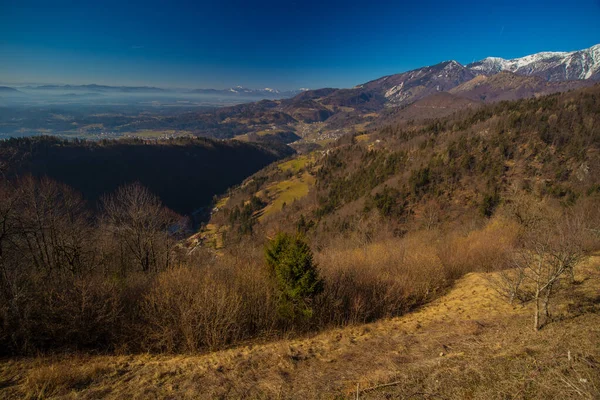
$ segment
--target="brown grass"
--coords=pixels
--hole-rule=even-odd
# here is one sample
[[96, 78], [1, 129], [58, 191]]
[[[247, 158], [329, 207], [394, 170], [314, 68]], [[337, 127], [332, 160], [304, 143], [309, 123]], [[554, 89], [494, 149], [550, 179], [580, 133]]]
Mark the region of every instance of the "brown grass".
[[514, 307], [499, 300], [483, 274], [472, 273], [461, 279], [450, 292], [418, 311], [401, 317], [365, 325], [333, 330], [302, 339], [279, 341], [263, 345], [245, 346], [199, 356], [114, 356], [43, 358], [6, 361], [0, 365], [0, 396], [7, 399], [28, 397], [49, 398], [310, 398], [353, 398], [358, 383], [361, 398], [421, 398], [524, 399], [573, 398], [592, 399], [600, 397], [600, 298], [600, 257], [593, 257], [579, 272], [578, 281], [561, 301], [556, 320], [537, 334], [530, 330], [530, 311], [520, 306]]
[[63, 361], [59, 363], [46, 365], [42, 364], [37, 368], [29, 370], [26, 374], [24, 380], [24, 386], [28, 389], [22, 393], [24, 398], [38, 399], [58, 397], [65, 395], [69, 393], [84, 390], [91, 385], [104, 379], [114, 368], [109, 364], [99, 361], [83, 359], [75, 356], [72, 360]]
[[267, 205], [258, 219], [261, 221], [268, 217], [272, 216], [282, 210], [285, 205], [290, 205], [295, 201], [307, 196], [310, 190], [314, 185], [315, 179], [310, 173], [304, 172], [301, 177], [294, 177], [288, 180], [284, 180], [272, 185], [268, 188], [271, 194], [270, 195], [269, 204]]

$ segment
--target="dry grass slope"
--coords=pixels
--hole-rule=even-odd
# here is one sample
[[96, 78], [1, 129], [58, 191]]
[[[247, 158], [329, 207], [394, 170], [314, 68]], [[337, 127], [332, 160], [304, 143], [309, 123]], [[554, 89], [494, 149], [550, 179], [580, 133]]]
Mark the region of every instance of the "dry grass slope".
[[293, 159], [279, 164], [278, 167], [281, 171], [290, 171], [293, 173], [297, 173], [301, 170], [306, 167], [309, 162], [314, 161], [316, 155], [312, 154], [307, 155], [302, 155], [298, 156]]
[[[315, 179], [309, 172], [305, 172], [301, 177], [296, 177], [276, 183], [268, 188], [271, 199], [259, 218], [259, 221], [281, 210], [285, 205], [290, 205], [295, 201], [307, 195], [310, 189], [315, 183]], [[293, 169], [297, 167], [290, 167]]]
[[484, 274], [472, 273], [461, 279], [447, 294], [412, 314], [371, 324], [332, 330], [307, 338], [240, 347], [199, 356], [66, 356], [4, 361], [0, 366], [0, 397], [8, 399], [27, 398], [128, 398], [137, 399], [160, 398], [355, 398], [358, 384], [360, 398], [443, 398], [497, 399], [600, 398], [600, 256], [590, 258], [580, 270], [578, 281], [557, 304], [562, 305], [554, 311], [555, 321], [536, 334], [531, 329], [531, 312], [527, 307], [513, 306], [499, 300]]

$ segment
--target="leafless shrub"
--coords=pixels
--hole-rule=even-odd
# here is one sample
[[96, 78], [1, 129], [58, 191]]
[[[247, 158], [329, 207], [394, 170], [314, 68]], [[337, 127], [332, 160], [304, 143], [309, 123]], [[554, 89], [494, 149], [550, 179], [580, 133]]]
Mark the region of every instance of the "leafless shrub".
[[499, 263], [506, 256], [501, 247], [513, 240], [508, 226], [499, 221], [494, 221], [483, 230], [472, 232], [465, 237], [443, 234], [437, 231], [429, 231], [409, 235], [403, 238], [389, 239], [368, 245], [363, 249], [356, 249], [351, 246], [326, 249], [317, 255], [325, 282], [325, 292], [320, 300], [321, 324], [334, 324], [339, 325], [364, 322], [383, 317], [401, 314], [426, 301], [454, 280], [466, 273], [476, 270], [487, 270], [490, 265]]
[[241, 302], [240, 296], [224, 282], [220, 282], [208, 272], [186, 268], [178, 268], [161, 273], [142, 303], [142, 312], [146, 326], [145, 337], [146, 344], [150, 350], [195, 352], [202, 348], [213, 349], [233, 341], [239, 337]]
[[600, 195], [596, 194], [579, 200], [569, 211], [569, 220], [572, 228], [578, 227], [579, 231], [579, 238], [582, 249], [587, 253], [600, 250]]
[[443, 266], [447, 279], [454, 280], [468, 272], [496, 270], [505, 265], [510, 253], [510, 249], [514, 247], [518, 238], [518, 225], [502, 217], [493, 217], [483, 228], [471, 231], [465, 234], [455, 232], [447, 233], [437, 241], [436, 252]]

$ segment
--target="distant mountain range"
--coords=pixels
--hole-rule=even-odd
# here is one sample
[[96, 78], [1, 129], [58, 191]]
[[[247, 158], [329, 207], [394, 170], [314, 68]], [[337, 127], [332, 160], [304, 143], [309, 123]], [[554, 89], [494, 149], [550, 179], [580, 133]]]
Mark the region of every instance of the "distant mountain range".
[[[359, 86], [353, 89], [355, 93], [364, 93], [371, 99], [377, 99], [387, 105], [403, 105], [411, 103], [434, 93], [448, 91], [477, 78], [470, 87], [474, 87], [476, 83], [480, 84], [485, 80], [477, 76], [489, 77], [502, 72], [510, 72], [517, 76], [536, 77], [541, 79], [535, 80], [523, 80], [515, 77], [513, 83], [507, 86], [507, 74], [502, 78], [503, 84], [493, 90], [501, 89], [513, 93], [507, 97], [514, 97], [515, 92], [523, 89], [518, 85], [526, 85], [528, 95], [540, 92], [544, 93], [572, 88], [578, 84], [561, 85], [560, 82], [577, 81], [587, 81], [592, 82], [600, 80], [600, 44], [587, 49], [571, 52], [545, 52], [510, 60], [492, 57], [465, 66], [453, 60], [399, 74], [383, 77]], [[515, 97], [527, 97], [524, 93]], [[490, 89], [493, 82], [486, 83]], [[488, 96], [483, 94], [482, 101]]]
[[85, 85], [31, 85], [24, 87], [24, 89], [36, 91], [65, 91], [76, 92], [99, 93], [138, 93], [142, 94], [151, 93], [187, 93], [232, 97], [254, 97], [258, 99], [268, 99], [287, 98], [292, 97], [309, 89], [303, 89], [284, 91], [270, 88], [256, 89], [251, 89], [240, 86], [226, 89], [196, 89], [192, 90], [186, 89], [169, 89], [147, 86], [113, 86], [93, 84], [87, 84]]
[[[135, 129], [187, 131], [195, 135], [223, 138], [244, 136], [244, 139], [258, 138], [265, 140], [278, 135], [287, 141], [295, 136], [315, 141], [332, 139], [352, 131], [360, 131], [404, 120], [415, 120], [442, 117], [464, 109], [478, 107], [487, 103], [533, 97], [590, 86], [600, 82], [600, 44], [587, 49], [571, 52], [545, 52], [510, 60], [491, 57], [465, 66], [453, 60], [397, 74], [382, 77], [348, 89], [325, 88], [314, 90], [279, 91], [271, 88], [251, 89], [239, 86], [228, 89], [173, 90], [160, 88], [92, 85], [58, 85], [28, 86], [29, 90], [64, 90], [72, 97], [80, 93], [101, 94], [105, 92], [136, 93], [181, 93], [262, 100], [225, 107], [207, 111], [198, 109], [167, 118], [152, 116], [138, 116], [134, 125], [129, 121], [104, 121], [105, 125], [116, 131]], [[0, 89], [5, 92], [11, 88]]]
[[239, 86], [227, 89], [196, 89], [191, 91], [191, 93], [215, 95], [218, 96], [243, 96], [248, 97], [273, 98], [287, 98], [292, 97], [302, 92], [310, 90], [308, 89], [301, 89], [286, 91], [280, 91], [276, 89], [269, 88], [257, 89], [251, 89]]
[[60, 90], [77, 91], [98, 92], [111, 92], [134, 93], [147, 93], [166, 92], [169, 90], [160, 88], [144, 86], [139, 87], [123, 86], [112, 86], [92, 84], [88, 84], [84, 85], [50, 85], [28, 86], [23, 89], [53, 91]]
[[0, 86], [0, 93], [11, 93], [15, 94], [16, 93], [20, 93], [17, 89], [10, 87], [4, 86]]
[[503, 71], [508, 71], [521, 75], [534, 76], [538, 76], [550, 81], [581, 80], [600, 80], [600, 43], [587, 49], [570, 52], [543, 52], [523, 57], [508, 60], [496, 57], [489, 57], [477, 62], [467, 65], [467, 68], [476, 73], [489, 74], [497, 73]]
[[[191, 129], [195, 124], [208, 135], [214, 135], [216, 126], [221, 131], [225, 130], [231, 135], [284, 131], [290, 131], [301, 137], [324, 138], [337, 137], [349, 131], [388, 124], [397, 121], [441, 117], [463, 109], [477, 107], [486, 103], [531, 97], [566, 91], [595, 84], [600, 81], [600, 44], [585, 50], [570, 52], [541, 53], [512, 60], [489, 58], [465, 66], [456, 61], [452, 60], [402, 73], [382, 77], [349, 89], [326, 88], [304, 91], [291, 98], [243, 104], [233, 107], [224, 107], [215, 112], [199, 113], [195, 116], [186, 115], [186, 123]], [[244, 88], [236, 88], [231, 93], [243, 93]]]

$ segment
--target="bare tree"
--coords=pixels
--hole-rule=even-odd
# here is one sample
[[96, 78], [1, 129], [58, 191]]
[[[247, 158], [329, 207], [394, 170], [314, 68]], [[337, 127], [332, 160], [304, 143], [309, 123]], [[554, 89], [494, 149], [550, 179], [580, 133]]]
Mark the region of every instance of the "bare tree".
[[532, 301], [534, 305], [534, 330], [538, 330], [550, 321], [550, 306], [553, 299], [561, 287], [561, 280], [568, 275], [573, 280], [576, 265], [581, 261], [583, 254], [580, 237], [580, 226], [571, 219], [568, 213], [557, 219], [548, 219], [543, 223], [537, 223], [535, 228], [528, 229], [523, 240], [523, 246], [514, 253], [511, 265], [511, 269], [500, 272], [498, 282], [502, 292], [512, 301], [517, 298], [523, 301]]
[[20, 250], [24, 261], [39, 271], [43, 271], [47, 274], [54, 272], [66, 272], [77, 274], [86, 269], [93, 267], [94, 252], [92, 248], [92, 228], [90, 222], [90, 216], [80, 195], [65, 185], [46, 179], [39, 180], [29, 177], [18, 182], [17, 196], [19, 243]]
[[8, 299], [12, 298], [15, 289], [13, 286], [13, 280], [10, 276], [14, 269], [10, 267], [11, 261], [10, 255], [18, 231], [16, 222], [18, 213], [17, 206], [17, 200], [16, 191], [8, 181], [0, 181], [0, 290], [4, 298]]
[[423, 221], [423, 225], [425, 229], [430, 230], [439, 224], [442, 213], [442, 208], [439, 202], [434, 199], [430, 199], [425, 205], [423, 209], [422, 217]]
[[[26, 351], [50, 337], [59, 341], [66, 331], [54, 334], [72, 322], [84, 326], [83, 320], [73, 317], [75, 311], [83, 315], [89, 312], [89, 291], [81, 293], [79, 297], [68, 297], [75, 292], [74, 283], [88, 280], [95, 264], [95, 256], [93, 236], [94, 227], [81, 197], [70, 188], [47, 179], [38, 180], [28, 176], [13, 183], [6, 181], [0, 183], [0, 342], [4, 347]], [[83, 301], [70, 303], [70, 312], [62, 312], [62, 307], [67, 305], [67, 299]]]
[[170, 262], [170, 254], [174, 241], [169, 231], [177, 226], [178, 216], [163, 206], [158, 197], [154, 195], [147, 189], [136, 183], [119, 188], [113, 195], [105, 197], [102, 202], [104, 210], [104, 227], [115, 239], [119, 248], [122, 269], [125, 269], [129, 259], [143, 272], [157, 271], [168, 267]]

